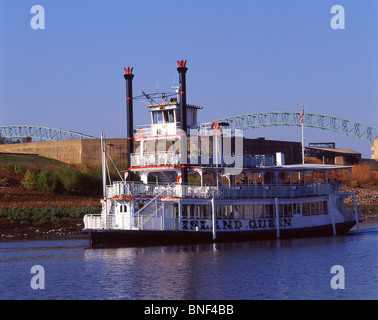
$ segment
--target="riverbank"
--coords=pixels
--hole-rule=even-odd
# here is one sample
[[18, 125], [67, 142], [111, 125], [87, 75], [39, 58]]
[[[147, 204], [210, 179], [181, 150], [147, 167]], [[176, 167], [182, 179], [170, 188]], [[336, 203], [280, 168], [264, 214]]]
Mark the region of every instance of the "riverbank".
[[84, 226], [82, 219], [70, 219], [63, 222], [51, 223], [47, 223], [39, 225], [24, 225], [8, 223], [4, 223], [0, 224], [0, 239], [17, 239], [15, 240], [28, 239], [45, 238], [52, 237], [57, 238], [62, 236], [71, 235], [78, 235], [82, 234], [82, 230]]
[[[378, 218], [378, 186], [364, 186], [362, 187], [354, 188], [353, 192], [355, 192], [357, 205], [361, 207], [362, 211], [362, 216], [366, 219], [374, 219]], [[345, 199], [345, 204], [349, 207], [354, 207], [354, 201], [352, 196]], [[348, 192], [352, 191], [349, 187], [344, 186], [342, 191]]]
[[0, 187], [0, 239], [27, 239], [52, 236], [56, 237], [68, 235], [80, 235], [84, 226], [83, 220], [84, 214], [100, 214], [101, 210], [100, 195], [87, 195], [72, 193], [56, 194], [47, 192], [31, 191], [25, 190], [20, 186], [16, 187]]

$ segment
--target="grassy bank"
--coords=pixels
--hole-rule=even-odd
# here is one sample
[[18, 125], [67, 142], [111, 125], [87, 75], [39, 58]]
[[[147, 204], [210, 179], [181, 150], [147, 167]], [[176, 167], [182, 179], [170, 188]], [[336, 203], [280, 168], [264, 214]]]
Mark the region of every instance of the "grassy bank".
[[12, 207], [0, 209], [0, 221], [16, 225], [34, 225], [36, 226], [45, 224], [64, 223], [64, 221], [72, 220], [76, 220], [78, 219], [82, 220], [85, 214], [100, 214], [100, 207], [80, 207], [76, 208], [58, 207], [47, 206], [47, 207], [38, 208], [34, 207], [28, 207], [16, 208]]
[[34, 237], [50, 235], [80, 234], [83, 227], [83, 218], [85, 214], [99, 214], [101, 209], [97, 206], [85, 207], [87, 206], [70, 208], [66, 207], [59, 207], [48, 206], [39, 208], [33, 207], [23, 207], [19, 208], [9, 207], [0, 209], [0, 238], [15, 238]]

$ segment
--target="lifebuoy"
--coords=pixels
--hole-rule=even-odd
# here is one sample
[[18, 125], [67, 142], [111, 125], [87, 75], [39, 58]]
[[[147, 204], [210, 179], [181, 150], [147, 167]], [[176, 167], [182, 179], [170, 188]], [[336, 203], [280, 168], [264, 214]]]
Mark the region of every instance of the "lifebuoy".
[[219, 123], [216, 121], [214, 121], [211, 126], [211, 129], [214, 131], [218, 131], [220, 128]]
[[142, 138], [144, 135], [144, 129], [143, 128], [139, 128], [136, 133], [136, 137], [138, 138]]
[[181, 182], [182, 175], [178, 175], [176, 181], [179, 185]]

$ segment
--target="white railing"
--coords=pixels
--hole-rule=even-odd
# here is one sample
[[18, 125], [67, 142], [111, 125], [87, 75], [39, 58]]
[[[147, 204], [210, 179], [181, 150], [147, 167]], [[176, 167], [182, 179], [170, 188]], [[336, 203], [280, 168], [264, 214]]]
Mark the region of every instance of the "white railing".
[[[346, 207], [344, 203], [345, 196], [343, 195], [341, 195], [335, 198], [335, 206], [341, 213], [344, 217], [346, 221], [352, 221], [356, 219], [354, 207], [353, 209], [351, 208]], [[360, 217], [362, 216], [362, 210], [360, 206], [357, 206], [357, 216]]]
[[339, 191], [340, 185], [338, 182], [330, 183], [320, 182], [296, 185], [297, 184], [287, 185], [249, 185], [227, 186], [210, 186], [188, 185], [182, 185], [175, 183], [169, 185], [145, 184], [133, 182], [116, 182], [112, 185], [107, 187], [108, 193], [108, 197], [121, 196], [156, 197], [160, 196], [175, 197], [204, 198], [247, 198], [249, 197], [262, 198], [285, 197], [290, 198], [321, 195], [327, 195]]
[[134, 167], [146, 166], [157, 165], [177, 165], [181, 163], [180, 155], [172, 152], [158, 151], [156, 152], [146, 153], [142, 154], [134, 153], [131, 156], [131, 166]]
[[85, 215], [84, 218], [84, 224], [85, 228], [90, 229], [102, 229], [105, 227], [104, 224], [101, 219], [101, 215], [100, 214], [98, 215]]
[[216, 166], [233, 167], [236, 165], [240, 165], [246, 168], [252, 168], [275, 167], [275, 158], [271, 155], [243, 155], [230, 157], [231, 164], [229, 165], [223, 160], [216, 160], [212, 154], [202, 158], [200, 153], [191, 153], [187, 159], [181, 159], [181, 155], [175, 152], [157, 151], [155, 152], [135, 153], [131, 154], [131, 167], [151, 166], [158, 165], [174, 165], [187, 164], [200, 165], [200, 164], [212, 166], [212, 167]]

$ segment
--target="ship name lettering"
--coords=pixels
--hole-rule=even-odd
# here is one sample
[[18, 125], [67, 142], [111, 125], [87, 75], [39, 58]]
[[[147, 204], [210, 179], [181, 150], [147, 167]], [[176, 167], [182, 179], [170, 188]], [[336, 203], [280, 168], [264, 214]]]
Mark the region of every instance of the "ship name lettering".
[[190, 230], [195, 230], [197, 229], [199, 225], [197, 220], [192, 220], [194, 221], [190, 221]]
[[207, 225], [206, 221], [201, 220], [200, 223], [200, 229], [203, 230], [208, 230], [210, 229], [209, 225]]
[[[216, 230], [231, 230], [260, 229], [272, 229], [276, 228], [276, 220], [272, 218], [270, 219], [252, 219], [247, 221], [233, 220], [216, 220], [215, 227], [216, 225]], [[212, 224], [211, 220], [182, 220], [182, 230], [199, 230], [203, 231], [212, 230]], [[292, 225], [291, 218], [279, 218], [279, 227], [291, 227]]]

